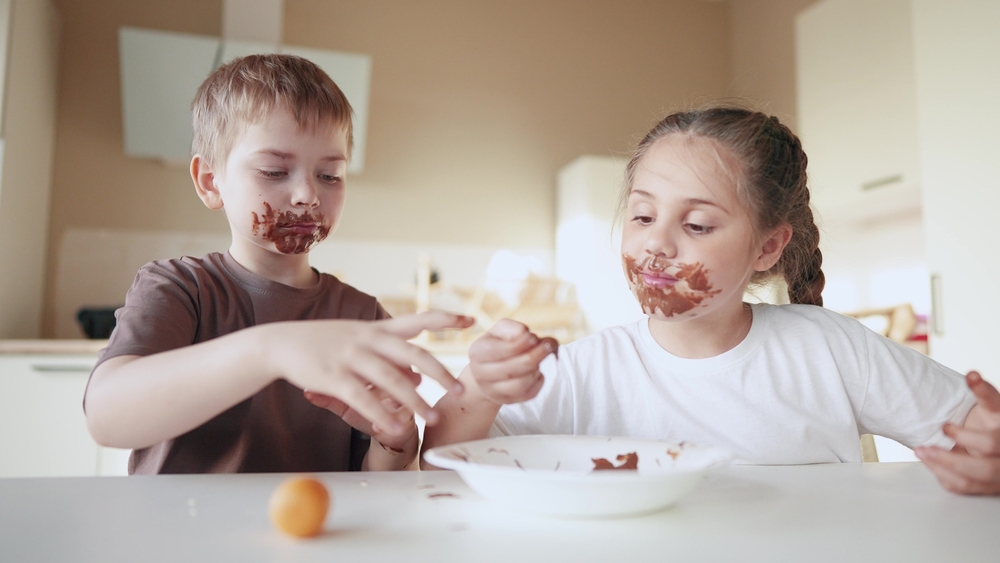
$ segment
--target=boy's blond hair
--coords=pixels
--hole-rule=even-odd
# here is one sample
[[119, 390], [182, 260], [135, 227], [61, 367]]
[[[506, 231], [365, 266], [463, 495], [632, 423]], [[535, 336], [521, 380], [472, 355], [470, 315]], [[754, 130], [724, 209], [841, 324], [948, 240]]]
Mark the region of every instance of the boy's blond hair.
[[352, 109], [346, 97], [329, 76], [314, 63], [298, 56], [282, 54], [267, 54], [242, 57], [222, 65], [202, 83], [192, 103], [193, 125], [192, 153], [202, 156], [211, 166], [223, 167], [234, 144], [247, 128], [265, 117], [275, 108], [284, 108], [291, 111], [300, 127], [309, 128], [330, 124], [343, 127], [347, 137], [349, 154], [353, 146]]

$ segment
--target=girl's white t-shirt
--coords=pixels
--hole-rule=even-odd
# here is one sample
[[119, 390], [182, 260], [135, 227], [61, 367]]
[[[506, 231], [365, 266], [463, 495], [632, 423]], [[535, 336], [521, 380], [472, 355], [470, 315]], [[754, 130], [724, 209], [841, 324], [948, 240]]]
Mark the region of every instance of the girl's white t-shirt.
[[610, 328], [559, 348], [559, 357], [549, 356], [540, 367], [546, 382], [534, 400], [502, 407], [490, 435], [569, 434], [617, 436], [696, 443], [725, 448], [741, 462], [760, 464], [797, 464], [862, 461], [858, 436], [866, 432], [888, 437], [908, 446], [937, 445], [950, 449], [954, 443], [941, 432], [944, 422], [961, 424], [976, 401], [961, 375], [912, 350], [871, 331], [856, 320], [817, 306], [754, 304], [752, 328], [741, 344], [717, 357], [687, 360], [670, 354], [654, 341], [646, 319], [628, 325]]

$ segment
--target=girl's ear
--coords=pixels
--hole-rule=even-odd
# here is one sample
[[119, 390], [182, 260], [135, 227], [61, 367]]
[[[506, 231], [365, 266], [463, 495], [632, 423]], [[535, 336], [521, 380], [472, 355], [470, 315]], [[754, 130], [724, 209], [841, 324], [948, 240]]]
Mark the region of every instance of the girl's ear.
[[785, 224], [778, 227], [766, 238], [761, 246], [757, 257], [753, 265], [754, 270], [762, 272], [770, 269], [780, 258], [793, 233], [793, 228], [789, 225]]
[[195, 187], [198, 196], [207, 208], [214, 210], [218, 210], [224, 208], [224, 203], [222, 199], [221, 194], [214, 182], [215, 176], [209, 163], [200, 155], [195, 155], [192, 159], [190, 167], [190, 171]]

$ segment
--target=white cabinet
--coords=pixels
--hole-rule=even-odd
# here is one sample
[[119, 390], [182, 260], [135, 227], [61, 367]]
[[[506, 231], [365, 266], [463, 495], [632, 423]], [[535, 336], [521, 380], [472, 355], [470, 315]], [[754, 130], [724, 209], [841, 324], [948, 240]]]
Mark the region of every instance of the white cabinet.
[[126, 469], [127, 451], [100, 447], [90, 438], [82, 408], [82, 399], [88, 376], [96, 360], [93, 355], [0, 355], [0, 477], [94, 476], [124, 474]]
[[214, 37], [136, 28], [122, 27], [119, 31], [119, 41], [125, 153], [131, 156], [155, 158], [188, 165], [192, 135], [190, 105], [200, 84], [221, 64], [240, 56], [258, 53], [290, 53], [309, 59], [325, 71], [338, 85], [351, 104], [355, 113], [353, 125], [354, 147], [348, 173], [360, 173], [364, 167], [371, 69], [371, 57], [364, 55], [292, 46], [229, 40]]
[[557, 277], [575, 284], [578, 302], [584, 312], [591, 332], [641, 319], [644, 314], [628, 287], [622, 268], [620, 249], [622, 232], [614, 227], [614, 217], [624, 177], [625, 162], [611, 157], [586, 155], [578, 158], [560, 170], [557, 183], [557, 222], [555, 267]]
[[[961, 372], [979, 368], [987, 379], [1000, 383], [1000, 291], [1000, 262], [996, 258], [1000, 232], [1000, 153], [997, 132], [1000, 128], [1000, 106], [995, 98], [1000, 86], [1000, 4], [994, 0], [878, 0], [823, 0], [801, 13], [796, 20], [799, 121], [815, 192], [814, 200], [829, 229], [831, 217], [840, 222], [873, 219], [922, 205], [927, 267], [934, 280], [930, 351], [933, 358]], [[859, 184], [899, 175], [903, 181], [867, 191], [859, 189]]]
[[1000, 89], [1000, 5], [996, 0], [914, 0], [913, 7], [922, 173], [925, 203], [924, 215], [928, 268], [937, 279], [930, 347], [933, 358], [960, 371], [977, 368], [993, 383], [1000, 385], [1000, 269], [997, 248], [1000, 238], [1000, 221], [996, 218], [1000, 205], [1000, 108], [997, 96]]
[[800, 136], [809, 159], [809, 174], [813, 202], [824, 222], [836, 224], [860, 222], [917, 211], [920, 207], [920, 171], [911, 9], [909, 0], [827, 0], [815, 4], [798, 15], [795, 23], [798, 119]]

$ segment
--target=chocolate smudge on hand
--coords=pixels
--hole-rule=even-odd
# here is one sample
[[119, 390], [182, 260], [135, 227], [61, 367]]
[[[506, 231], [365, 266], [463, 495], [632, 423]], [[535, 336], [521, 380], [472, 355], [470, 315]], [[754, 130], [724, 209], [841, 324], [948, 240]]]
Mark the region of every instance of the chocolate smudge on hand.
[[397, 454], [401, 454], [406, 453], [404, 449], [388, 446], [379, 442], [383, 449], [390, 452], [391, 453]]
[[545, 337], [541, 339], [540, 343], [544, 344], [547, 343], [551, 344], [552, 352], [551, 352], [558, 360], [559, 350], [559, 342], [556, 338], [552, 337]]

